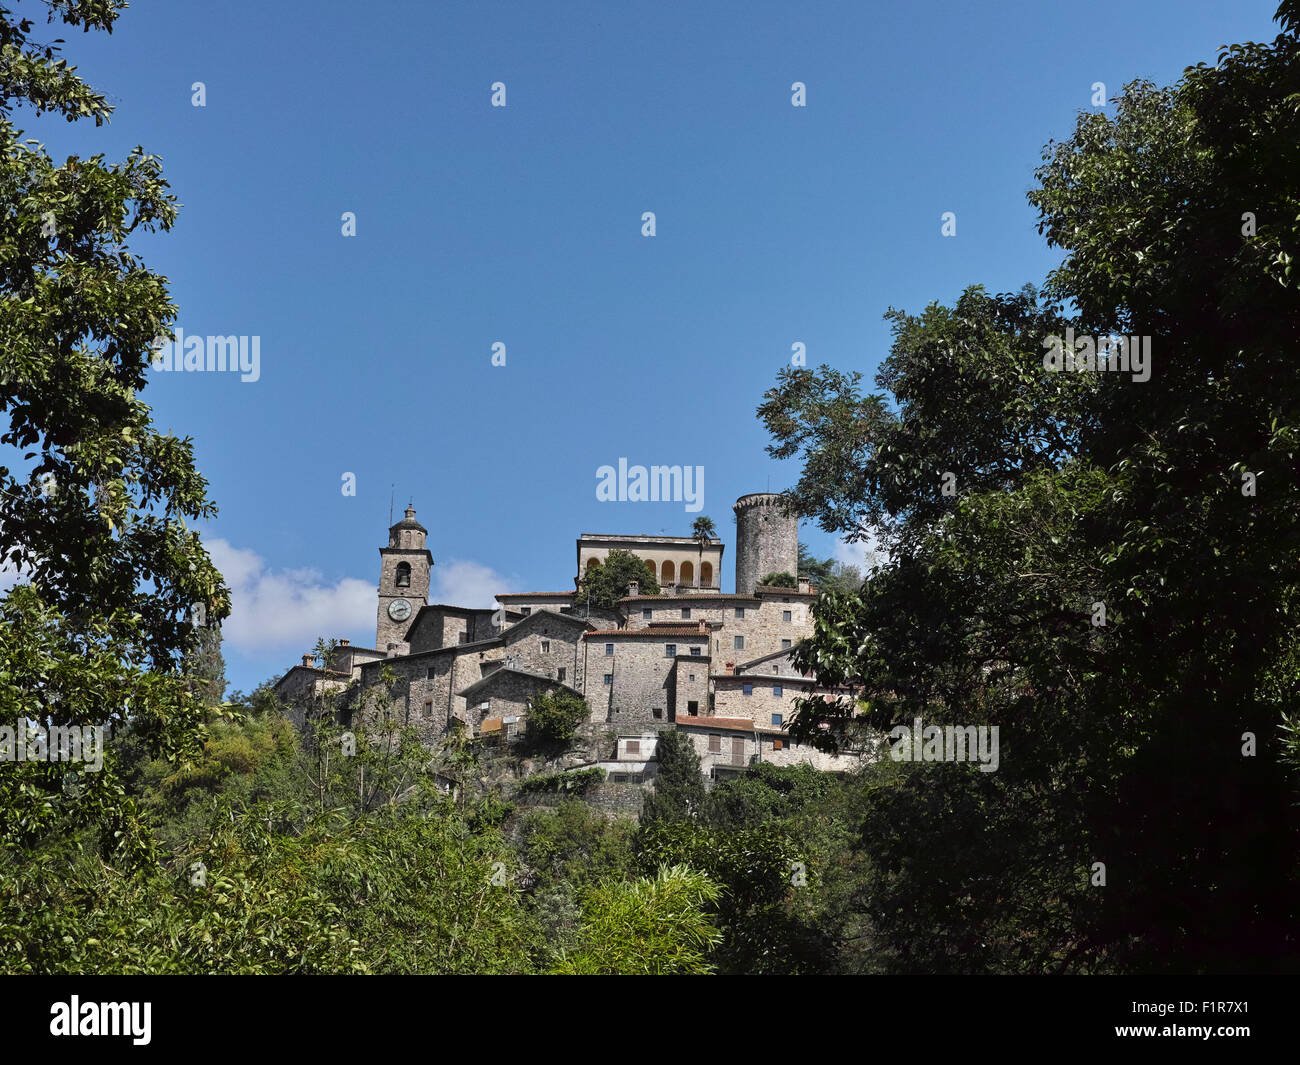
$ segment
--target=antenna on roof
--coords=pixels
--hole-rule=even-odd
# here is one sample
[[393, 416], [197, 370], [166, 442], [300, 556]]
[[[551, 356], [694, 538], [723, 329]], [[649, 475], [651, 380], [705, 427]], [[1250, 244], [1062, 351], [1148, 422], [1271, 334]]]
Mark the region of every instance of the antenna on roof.
[[390, 494], [390, 514], [389, 518], [390, 522], [390, 526], [392, 525], [393, 507], [395, 495], [395, 483], [391, 485], [392, 491]]

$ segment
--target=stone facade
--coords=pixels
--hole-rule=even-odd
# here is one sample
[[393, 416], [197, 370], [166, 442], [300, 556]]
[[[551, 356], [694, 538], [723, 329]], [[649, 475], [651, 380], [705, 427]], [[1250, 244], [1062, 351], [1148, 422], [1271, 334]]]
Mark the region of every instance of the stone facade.
[[586, 696], [595, 720], [611, 722], [621, 729], [637, 726], [658, 729], [669, 727], [675, 715], [676, 695], [676, 660], [679, 654], [690, 657], [692, 648], [697, 649], [701, 675], [707, 673], [711, 631], [706, 622], [682, 626], [654, 626], [642, 629], [593, 630], [584, 635], [586, 663]]
[[423, 607], [405, 632], [404, 637], [409, 653], [416, 653], [490, 639], [500, 634], [500, 629], [492, 623], [493, 610], [489, 609], [472, 609], [436, 604]]
[[710, 622], [717, 628], [709, 651], [724, 668], [772, 653], [789, 649], [811, 632], [811, 605], [814, 595], [790, 589], [760, 588], [758, 596], [706, 595], [628, 596], [619, 602], [626, 616], [628, 628], [638, 629], [657, 624], [690, 624], [700, 621]]

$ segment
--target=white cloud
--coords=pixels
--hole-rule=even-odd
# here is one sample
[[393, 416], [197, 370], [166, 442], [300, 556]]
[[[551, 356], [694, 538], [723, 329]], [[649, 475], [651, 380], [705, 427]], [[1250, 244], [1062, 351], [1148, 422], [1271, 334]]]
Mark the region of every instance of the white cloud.
[[[204, 539], [204, 545], [232, 591], [232, 612], [222, 627], [223, 643], [243, 651], [300, 654], [310, 650], [318, 638], [349, 638], [358, 646], [369, 646], [374, 639], [378, 590], [373, 582], [345, 576], [332, 584], [324, 581], [319, 571], [308, 569], [272, 571], [254, 550], [235, 548], [222, 538]], [[430, 601], [469, 607], [495, 606], [494, 594], [512, 590], [511, 584], [490, 568], [470, 561], [454, 560], [434, 566]]]
[[434, 566], [430, 601], [471, 608], [496, 606], [495, 595], [516, 590], [513, 584], [490, 568], [474, 562], [461, 560], [454, 560]]
[[204, 539], [204, 546], [232, 590], [232, 612], [222, 626], [222, 642], [247, 652], [288, 651], [302, 653], [311, 649], [318, 637], [330, 638], [368, 631], [373, 640], [376, 605], [376, 588], [371, 582], [345, 577], [332, 584], [323, 582], [320, 572], [309, 569], [271, 571], [256, 551], [234, 548], [225, 539]]
[[865, 540], [850, 543], [843, 539], [836, 540], [834, 551], [834, 558], [841, 563], [854, 565], [865, 574], [869, 573], [874, 565], [883, 565], [887, 560], [887, 556], [875, 532], [870, 530]]

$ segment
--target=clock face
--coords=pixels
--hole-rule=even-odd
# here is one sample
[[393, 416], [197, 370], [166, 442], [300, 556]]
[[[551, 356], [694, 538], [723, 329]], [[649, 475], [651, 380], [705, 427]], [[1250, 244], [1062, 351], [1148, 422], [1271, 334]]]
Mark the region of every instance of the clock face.
[[402, 621], [409, 617], [411, 612], [411, 605], [407, 599], [396, 599], [389, 605], [388, 612], [390, 617], [395, 621]]

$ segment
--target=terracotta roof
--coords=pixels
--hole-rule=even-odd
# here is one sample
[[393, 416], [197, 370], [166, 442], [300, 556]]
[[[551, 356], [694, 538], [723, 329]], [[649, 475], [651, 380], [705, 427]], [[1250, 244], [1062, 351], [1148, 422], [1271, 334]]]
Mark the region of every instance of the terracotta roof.
[[[579, 541], [608, 541], [676, 544], [693, 546], [699, 544], [699, 538], [691, 536], [655, 536], [648, 534], [604, 534], [582, 533], [579, 537]], [[723, 541], [717, 537], [707, 539], [707, 546], [721, 545]]]
[[782, 733], [781, 729], [760, 724], [750, 719], [706, 716], [678, 717], [675, 723], [679, 726], [702, 727], [736, 731], [775, 733]]
[[517, 599], [542, 598], [552, 598], [556, 597], [571, 598], [576, 594], [571, 591], [567, 592], [544, 592], [522, 593], [503, 593], [495, 596], [496, 600]]
[[710, 635], [710, 630], [697, 626], [666, 626], [661, 628], [625, 629], [587, 631], [584, 635], [584, 639], [589, 639], [617, 637], [623, 638], [632, 637], [648, 637], [659, 638], [665, 636], [691, 636], [705, 638]]
[[712, 673], [711, 677], [716, 680], [736, 681], [745, 684], [751, 684], [755, 681], [774, 682], [779, 685], [804, 684], [816, 685], [816, 678], [812, 676], [771, 674], [751, 673], [724, 673]]
[[761, 605], [761, 600], [754, 596], [715, 592], [701, 592], [697, 593], [649, 594], [622, 597], [619, 602], [633, 602], [648, 606], [657, 601], [666, 603], [686, 601], [705, 603], [743, 602], [747, 604]]

